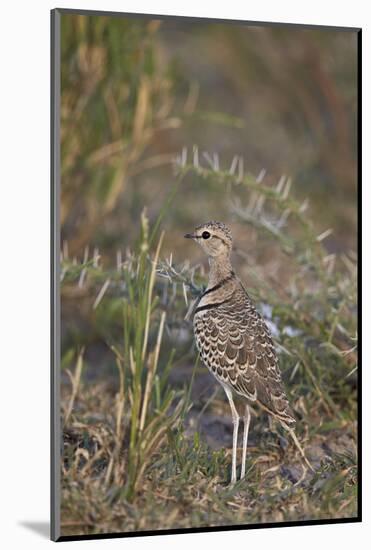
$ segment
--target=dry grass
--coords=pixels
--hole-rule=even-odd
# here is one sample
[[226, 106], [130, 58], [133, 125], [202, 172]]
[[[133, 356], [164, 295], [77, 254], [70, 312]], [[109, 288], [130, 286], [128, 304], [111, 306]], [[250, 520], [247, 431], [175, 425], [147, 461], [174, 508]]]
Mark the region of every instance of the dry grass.
[[[229, 485], [230, 454], [228, 449], [211, 450], [196, 432], [193, 437], [186, 437], [181, 429], [168, 431], [164, 444], [153, 453], [141, 480], [134, 500], [126, 499], [118, 479], [124, 474], [125, 448], [114, 459], [112, 480], [107, 483], [107, 474], [116, 446], [114, 409], [116, 400], [113, 388], [103, 383], [82, 386], [76, 406], [79, 412], [65, 433], [62, 496], [62, 534], [66, 535], [215, 526], [333, 518], [356, 517], [357, 510], [356, 426], [350, 423], [333, 428], [326, 427], [326, 419], [309, 418], [311, 426], [317, 425], [316, 433], [301, 434], [301, 440], [305, 441], [306, 451], [316, 467], [316, 475], [308, 475], [301, 481], [302, 463], [294, 447], [282, 437], [267, 432], [262, 421], [255, 422], [248, 451], [247, 478], [231, 489]], [[63, 398], [68, 399], [68, 391]]]

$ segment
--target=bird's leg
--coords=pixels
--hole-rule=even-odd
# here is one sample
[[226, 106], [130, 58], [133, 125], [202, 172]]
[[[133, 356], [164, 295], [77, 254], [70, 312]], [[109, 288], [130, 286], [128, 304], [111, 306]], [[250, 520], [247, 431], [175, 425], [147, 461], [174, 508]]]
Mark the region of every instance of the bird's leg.
[[232, 392], [228, 386], [223, 385], [225, 391], [229, 402], [232, 414], [233, 424], [233, 439], [232, 462], [232, 469], [231, 484], [235, 483], [237, 479], [236, 470], [237, 448], [238, 431], [239, 421], [239, 416], [233, 401]]
[[246, 454], [247, 448], [247, 444], [249, 431], [249, 427], [251, 418], [250, 408], [249, 408], [248, 404], [246, 404], [245, 409], [244, 423], [243, 442], [242, 463], [241, 474], [241, 478], [242, 480], [245, 476]]

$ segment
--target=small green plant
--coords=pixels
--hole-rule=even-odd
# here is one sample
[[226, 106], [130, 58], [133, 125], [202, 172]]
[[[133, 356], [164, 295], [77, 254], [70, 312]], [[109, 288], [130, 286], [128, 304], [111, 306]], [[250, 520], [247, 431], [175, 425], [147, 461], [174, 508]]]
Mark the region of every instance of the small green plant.
[[[127, 295], [123, 302], [123, 354], [113, 346], [120, 374], [121, 386], [123, 386], [125, 377], [124, 365], [129, 366], [128, 381], [129, 385], [128, 392], [130, 403], [130, 424], [129, 447], [127, 457], [127, 489], [129, 498], [133, 496], [138, 481], [143, 475], [144, 470], [152, 454], [166, 439], [168, 430], [177, 425], [182, 407], [181, 398], [170, 415], [169, 410], [174, 403], [175, 391], [165, 384], [167, 371], [171, 365], [172, 351], [168, 357], [166, 367], [161, 375], [157, 374], [161, 344], [163, 337], [166, 313], [158, 309], [158, 297], [154, 295], [155, 276], [163, 237], [162, 233], [150, 264], [148, 257], [150, 239], [147, 217], [142, 214], [142, 227], [139, 248], [136, 256], [131, 259], [130, 270], [124, 270]], [[154, 338], [154, 344], [151, 349], [149, 342], [152, 334]]]
[[[97, 310], [107, 308], [110, 316], [121, 303], [121, 337], [113, 343], [114, 335], [107, 332], [107, 341], [114, 355], [119, 380], [115, 414], [114, 446], [106, 451], [109, 457], [103, 483], [108, 486], [113, 482], [116, 487], [116, 493], [129, 499], [133, 499], [139, 480], [143, 477], [145, 469], [152, 457], [167, 439], [168, 434], [178, 423], [185, 406], [182, 392], [176, 392], [166, 381], [172, 365], [173, 351], [168, 349], [160, 358], [166, 315], [166, 310], [161, 310], [155, 290], [156, 273], [163, 236], [159, 237], [155, 252], [151, 251], [150, 242], [154, 241], [155, 233], [150, 234], [148, 220], [143, 212], [141, 220], [141, 234], [135, 253], [131, 254], [114, 270], [105, 273], [95, 260], [79, 265], [75, 262], [64, 261], [62, 270], [64, 285], [79, 284], [84, 273], [84, 285], [95, 285], [104, 280], [92, 306]], [[74, 376], [69, 374], [72, 384], [72, 392], [64, 416], [64, 424], [68, 424], [73, 415], [73, 407], [78, 393], [82, 369], [82, 352], [79, 352]], [[120, 313], [115, 312], [116, 322], [120, 323]], [[111, 285], [113, 294], [107, 297]], [[122, 296], [116, 295], [121, 288]], [[160, 360], [163, 367], [159, 373]], [[106, 293], [105, 305], [102, 298]]]

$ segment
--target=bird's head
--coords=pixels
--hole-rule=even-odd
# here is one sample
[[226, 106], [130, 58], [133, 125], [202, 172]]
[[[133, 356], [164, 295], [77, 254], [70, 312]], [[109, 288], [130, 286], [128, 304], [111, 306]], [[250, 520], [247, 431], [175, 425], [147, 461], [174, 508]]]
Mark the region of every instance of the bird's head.
[[199, 243], [207, 255], [214, 258], [222, 256], [229, 256], [232, 248], [232, 237], [230, 229], [222, 222], [212, 221], [202, 224], [195, 228], [194, 232], [190, 234], [186, 234], [184, 238], [189, 238], [194, 240]]

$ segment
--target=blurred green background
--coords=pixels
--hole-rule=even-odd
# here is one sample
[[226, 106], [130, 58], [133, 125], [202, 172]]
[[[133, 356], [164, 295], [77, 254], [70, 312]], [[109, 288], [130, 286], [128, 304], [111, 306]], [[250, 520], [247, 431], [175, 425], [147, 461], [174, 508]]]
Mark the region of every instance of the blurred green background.
[[[118, 248], [130, 246], [137, 237], [141, 210], [146, 205], [150, 221], [156, 218], [174, 182], [171, 160], [184, 147], [199, 146], [201, 162], [207, 164], [201, 152], [218, 153], [222, 167], [229, 167], [235, 153], [243, 156], [245, 170], [255, 175], [266, 169], [265, 182], [275, 184], [283, 174], [292, 178], [296, 197], [309, 198], [311, 217], [320, 231], [332, 228], [334, 233], [325, 241], [330, 253], [356, 248], [357, 157], [356, 153], [357, 75], [357, 36], [355, 32], [255, 26], [189, 21], [182, 19], [159, 20], [69, 15], [62, 16], [62, 105], [61, 128], [62, 152], [62, 240], [67, 241], [70, 254], [81, 256], [85, 246], [98, 247], [102, 255], [110, 258]], [[165, 248], [170, 251], [176, 248], [181, 260], [189, 253], [182, 239], [183, 232], [210, 218], [233, 222], [228, 203], [228, 189], [198, 184], [189, 178], [178, 194], [163, 224], [167, 232]], [[233, 231], [239, 236], [241, 231], [237, 225]], [[244, 232], [240, 239], [249, 238]]]

